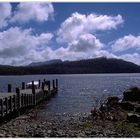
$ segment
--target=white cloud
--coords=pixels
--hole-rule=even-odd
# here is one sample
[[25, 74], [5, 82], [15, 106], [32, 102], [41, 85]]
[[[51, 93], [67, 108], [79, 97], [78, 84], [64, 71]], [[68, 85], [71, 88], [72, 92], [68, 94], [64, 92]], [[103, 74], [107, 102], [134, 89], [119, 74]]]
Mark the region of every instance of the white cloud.
[[99, 57], [103, 57], [104, 56], [108, 58], [113, 58], [111, 57], [115, 58], [119, 58], [113, 54], [108, 52], [109, 51], [103, 50], [98, 50], [82, 51], [78, 51], [80, 52], [70, 50], [69, 47], [65, 48], [63, 47], [61, 47], [51, 52], [51, 56], [50, 59], [57, 59], [68, 60], [72, 60], [87, 59]]
[[[115, 41], [111, 44], [112, 49], [110, 52], [106, 49], [106, 45], [99, 40], [96, 36], [96, 31], [103, 31], [108, 30], [115, 29], [124, 22], [121, 15], [114, 16], [91, 14], [85, 15], [83, 14], [74, 13], [62, 23], [57, 33], [56, 39], [58, 43], [67, 43], [62, 45], [66, 47], [60, 47], [54, 50], [50, 46], [50, 42], [53, 37], [52, 33], [45, 32], [40, 34], [33, 34], [33, 29], [31, 28], [27, 29], [23, 29], [19, 27], [12, 27], [7, 30], [0, 32], [0, 64], [17, 65], [24, 65], [28, 64], [32, 62], [44, 61], [52, 59], [72, 60], [93, 58], [105, 56], [109, 58], [113, 57], [114, 58], [120, 58], [140, 65], [140, 36], [127, 35]], [[1, 3], [0, 6], [0, 22], [0, 29], [8, 25], [8, 21], [11, 17], [11, 21], [14, 22], [26, 23], [32, 20], [37, 20], [35, 21], [41, 22], [48, 21], [49, 17], [53, 15], [54, 11], [53, 7], [51, 3], [42, 3], [36, 2], [38, 3], [22, 3], [18, 4], [17, 8], [12, 17], [11, 16], [11, 5], [8, 3]], [[130, 53], [124, 51], [128, 50], [132, 48], [134, 52]], [[125, 52], [124, 53], [116, 55], [115, 52]]]
[[68, 48], [72, 51], [79, 52], [86, 52], [91, 51], [98, 50], [102, 48], [103, 48], [104, 45], [98, 40], [100, 39], [97, 39], [94, 35], [90, 34], [86, 34], [79, 36], [79, 39], [78, 40], [74, 40], [73, 42], [69, 44], [70, 48]]
[[72, 41], [77, 39], [80, 35], [88, 33], [94, 33], [99, 30], [103, 31], [105, 30], [116, 29], [118, 25], [122, 24], [123, 22], [122, 16], [121, 15], [113, 16], [102, 15], [92, 14], [86, 15], [82, 14], [75, 12], [77, 13], [74, 13], [62, 23], [57, 33], [57, 41], [60, 42], [72, 42]]
[[17, 22], [21, 23], [25, 23], [30, 21], [31, 20], [35, 20], [39, 22], [41, 22], [48, 21], [49, 17], [53, 16], [54, 10], [53, 5], [51, 3], [43, 2], [23, 2], [17, 5], [17, 10], [15, 11], [13, 16], [11, 20], [13, 22], [17, 21]]
[[32, 62], [44, 61], [52, 59], [73, 60], [86, 59], [100, 57], [105, 56], [108, 58], [119, 58], [138, 64], [140, 64], [140, 54], [138, 53], [126, 54], [120, 55], [116, 55], [111, 52], [109, 52], [105, 49], [104, 44], [100, 42], [101, 41], [94, 36], [95, 35], [89, 34], [85, 34], [80, 36], [76, 43], [72, 43], [67, 46], [66, 48], [62, 47], [59, 48], [54, 50], [49, 46], [49, 43], [53, 37], [53, 34], [49, 33], [43, 33], [39, 35], [34, 35], [32, 29], [23, 29], [18, 27], [14, 27], [9, 29], [2, 32], [0, 32], [0, 64], [17, 65], [24, 65], [28, 64]]
[[67, 48], [62, 47], [54, 51], [53, 55], [56, 59], [56, 57], [60, 58], [64, 60], [68, 60], [85, 59], [99, 57], [103, 56], [110, 57], [114, 57], [116, 56], [109, 52], [105, 50], [104, 49], [105, 45], [97, 38], [96, 37], [95, 35], [97, 31], [103, 31], [107, 30], [116, 29], [119, 24], [120, 26], [123, 22], [122, 16], [120, 15], [114, 16], [100, 15], [94, 14], [90, 14], [86, 15], [82, 14], [76, 12], [71, 15], [71, 17], [67, 18], [61, 25], [57, 32], [57, 37], [56, 39], [58, 43], [66, 43]]
[[0, 3], [0, 28], [2, 28], [8, 25], [8, 19], [10, 18], [11, 14], [11, 7], [10, 3]]
[[54, 57], [56, 57], [60, 58], [64, 60], [86, 59], [90, 58], [94, 58], [103, 56], [110, 57], [116, 57], [116, 56], [106, 50], [104, 50], [105, 44], [102, 43], [95, 35], [97, 31], [103, 31], [108, 30], [115, 29], [124, 22], [121, 15], [113, 16], [102, 15], [92, 14], [87, 14], [89, 15], [82, 14], [75, 12], [68, 18], [63, 22], [57, 32], [57, 37], [56, 39], [58, 43], [66, 43], [67, 47], [67, 48], [62, 47], [58, 49], [53, 53]]
[[112, 46], [111, 46], [114, 52], [119, 52], [127, 50], [132, 49], [140, 50], [140, 36], [134, 36], [130, 34], [130, 35], [125, 36], [121, 38], [120, 38], [113, 43]]
[[[32, 33], [32, 29], [24, 29], [24, 30], [18, 27], [12, 27], [6, 31], [0, 32], [0, 58], [2, 63], [4, 61], [3, 65], [4, 64], [17, 65], [27, 64], [33, 61], [44, 60], [44, 56], [42, 56], [42, 52], [46, 49], [47, 49], [47, 44], [49, 43], [53, 36], [51, 33], [43, 33], [40, 35], [33, 35]], [[43, 50], [42, 48], [43, 46]]]
[[131, 53], [133, 54], [124, 54], [118, 57], [120, 57], [120, 58], [125, 60], [128, 61], [132, 62], [138, 65], [140, 65], [140, 54], [136, 53]]

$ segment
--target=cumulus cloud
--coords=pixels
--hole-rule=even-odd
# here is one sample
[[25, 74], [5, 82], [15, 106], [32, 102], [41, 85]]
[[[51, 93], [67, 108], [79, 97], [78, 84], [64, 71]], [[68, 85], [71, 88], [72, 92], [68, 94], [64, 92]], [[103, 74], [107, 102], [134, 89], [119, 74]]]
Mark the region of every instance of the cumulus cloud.
[[21, 2], [23, 3], [19, 3], [17, 6], [17, 7], [16, 11], [15, 11], [13, 16], [11, 20], [13, 22], [17, 21], [17, 22], [21, 23], [25, 23], [31, 21], [31, 20], [35, 20], [39, 22], [41, 22], [48, 21], [49, 17], [53, 16], [54, 10], [53, 5], [51, 3], [43, 2], [31, 2], [33, 3], [27, 2], [29, 3], [25, 2]]
[[132, 53], [130, 54], [124, 54], [119, 56], [120, 58], [125, 60], [128, 61], [132, 62], [138, 65], [140, 65], [140, 54], [138, 53]]
[[8, 19], [10, 18], [11, 14], [11, 7], [10, 3], [0, 3], [0, 28], [2, 28], [8, 25]]
[[113, 16], [104, 15], [90, 14], [88, 15], [77, 13], [78, 12], [74, 13], [62, 23], [58, 31], [57, 32], [57, 41], [60, 42], [70, 42], [77, 39], [80, 35], [88, 33], [94, 33], [99, 30], [101, 31], [113, 29], [116, 29], [118, 25], [119, 25], [123, 23], [123, 19], [121, 15]]
[[[53, 34], [49, 33], [43, 33], [39, 35], [33, 35], [32, 33], [32, 29], [22, 29], [18, 27], [11, 27], [11, 28], [2, 32], [0, 32], [0, 58], [2, 63], [4, 61], [3, 65], [4, 64], [17, 65], [27, 64], [33, 61], [43, 60], [42, 51], [47, 50], [47, 44], [49, 43], [53, 36]], [[43, 50], [41, 49], [43, 46]]]
[[72, 51], [79, 52], [84, 52], [98, 50], [102, 48], [103, 48], [104, 45], [98, 40], [100, 39], [97, 39], [94, 35], [90, 34], [83, 34], [85, 35], [81, 35], [78, 40], [74, 40], [73, 42], [69, 44], [70, 48], [68, 48]]
[[[31, 28], [25, 29], [18, 27], [12, 27], [6, 30], [0, 32], [0, 63], [8, 65], [24, 65], [28, 64], [32, 62], [44, 61], [52, 59], [73, 60], [82, 59], [86, 59], [100, 57], [104, 56], [108, 58], [120, 58], [140, 65], [140, 36], [127, 35], [123, 37], [118, 39], [111, 44], [111, 50], [107, 49], [107, 46], [95, 35], [99, 31], [105, 31], [113, 29], [117, 29], [118, 26], [123, 24], [124, 21], [121, 15], [113, 16], [103, 15], [93, 14], [95, 13], [89, 14], [82, 14], [75, 12], [62, 23], [57, 31], [56, 36], [57, 43], [63, 43], [62, 46], [54, 50], [50, 44], [51, 41], [54, 36], [53, 34], [48, 32], [44, 32], [40, 34], [35, 34], [35, 30]], [[38, 3], [19, 3], [12, 16], [11, 11], [11, 5], [8, 3], [0, 3], [0, 28], [7, 27], [9, 20], [12, 22], [26, 23], [30, 21], [36, 21], [41, 22], [48, 21], [51, 16], [53, 16], [54, 10], [52, 3], [42, 3], [36, 2]], [[132, 53], [124, 51], [131, 50], [129, 49], [133, 49]]]
[[112, 45], [113, 46], [111, 46], [114, 52], [119, 52], [124, 51], [130, 49], [135, 49], [140, 51], [140, 36], [134, 36], [130, 34], [131, 35], [127, 35], [123, 37], [116, 40]]
[[80, 59], [84, 59], [100, 57], [104, 56], [109, 57], [116, 57], [114, 54], [110, 53], [106, 50], [104, 49], [106, 45], [99, 40], [96, 36], [96, 32], [99, 31], [103, 31], [108, 30], [115, 29], [124, 22], [122, 16], [120, 15], [114, 16], [102, 15], [94, 14], [94, 13], [86, 15], [75, 12], [63, 22], [57, 32], [57, 37], [56, 39], [58, 43], [65, 43], [67, 46], [67, 48], [62, 47], [58, 49], [53, 53], [54, 57], [58, 56], [60, 58], [64, 60], [68, 60], [67, 59], [71, 60]]
[[120, 38], [115, 41], [114, 41], [111, 43], [112, 53], [114, 53], [114, 55], [115, 55], [119, 58], [124, 59], [124, 60], [132, 62], [136, 64], [140, 65], [140, 60], [139, 62], [140, 58], [140, 36], [135, 36], [131, 34], [127, 35], [124, 35], [126, 36]]
[[100, 49], [102, 50], [95, 50], [91, 51], [93, 50], [87, 51], [78, 51], [80, 52], [70, 50], [70, 48], [69, 47], [65, 48], [63, 47], [61, 47], [55, 50], [51, 53], [51, 59], [59, 59], [57, 58], [64, 60], [74, 60], [85, 59], [89, 59], [98, 57], [102, 57], [104, 56], [108, 58], [113, 58], [111, 57], [115, 58], [119, 58], [118, 57], [111, 53], [110, 53], [106, 50]]

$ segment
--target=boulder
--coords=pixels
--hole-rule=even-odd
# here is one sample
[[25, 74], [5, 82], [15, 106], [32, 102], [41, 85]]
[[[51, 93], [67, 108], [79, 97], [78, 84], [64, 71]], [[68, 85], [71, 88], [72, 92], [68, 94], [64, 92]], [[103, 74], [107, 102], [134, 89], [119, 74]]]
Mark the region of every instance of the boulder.
[[107, 104], [106, 102], [107, 107], [116, 107], [118, 105], [119, 99], [120, 98], [113, 96], [115, 97], [108, 97], [107, 100]]
[[133, 106], [135, 105], [128, 101], [124, 101], [126, 102], [121, 102], [120, 105], [121, 108], [125, 110], [132, 111], [133, 111], [135, 106]]
[[91, 111], [91, 115], [94, 117], [98, 115], [98, 110], [97, 112], [96, 108], [93, 108]]
[[136, 123], [140, 122], [140, 116], [138, 114], [128, 113], [127, 118], [127, 120], [131, 123]]
[[135, 112], [140, 113], [140, 106], [137, 106], [135, 110]]
[[140, 89], [137, 87], [133, 87], [123, 93], [123, 101], [132, 101], [137, 102], [135, 101], [140, 101]]

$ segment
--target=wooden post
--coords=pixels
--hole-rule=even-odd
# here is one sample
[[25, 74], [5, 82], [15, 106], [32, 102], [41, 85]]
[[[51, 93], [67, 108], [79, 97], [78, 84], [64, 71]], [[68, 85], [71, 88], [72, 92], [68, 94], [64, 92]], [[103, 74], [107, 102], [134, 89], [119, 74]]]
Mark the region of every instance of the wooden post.
[[16, 95], [13, 95], [13, 110], [16, 110]]
[[26, 95], [26, 108], [28, 105], [28, 94], [24, 94]]
[[44, 81], [43, 79], [44, 83], [46, 82], [45, 78]]
[[16, 88], [17, 98], [17, 109], [20, 109], [21, 105], [20, 90], [19, 88]]
[[27, 95], [25, 94], [24, 94], [24, 104], [26, 108], [27, 104], [27, 97], [26, 99]]
[[29, 98], [30, 96], [29, 105], [31, 106], [32, 97], [31, 93], [30, 95]]
[[32, 88], [33, 100], [34, 105], [36, 105], [36, 99], [35, 90], [34, 81], [32, 81]]
[[25, 106], [24, 105], [24, 101], [23, 103], [24, 98], [22, 93], [21, 98], [21, 107]]
[[26, 94], [24, 94], [23, 97], [23, 105], [25, 108], [26, 104]]
[[32, 81], [32, 93], [35, 94], [35, 88], [34, 81]]
[[48, 81], [48, 89], [50, 92], [50, 81]]
[[30, 104], [30, 94], [28, 94], [28, 107]]
[[8, 113], [8, 98], [6, 96], [5, 101], [5, 105], [6, 109], [5, 107], [6, 111], [5, 109], [7, 115]]
[[41, 80], [39, 80], [39, 89], [41, 85]]
[[28, 94], [26, 94], [26, 106], [28, 106]]
[[25, 89], [25, 82], [22, 82], [22, 89]]
[[44, 84], [46, 83], [42, 82], [42, 89], [44, 92]]
[[1, 111], [0, 113], [2, 117], [4, 116], [3, 105], [3, 99], [0, 99], [0, 104], [1, 108], [0, 112]]
[[38, 94], [36, 94], [36, 104], [38, 104]]
[[8, 84], [8, 92], [12, 92], [12, 85], [10, 84]]
[[31, 94], [31, 105], [34, 105], [33, 102], [34, 104], [33, 99], [33, 94]]
[[28, 106], [30, 106], [30, 95], [29, 93], [28, 100]]
[[55, 88], [55, 80], [53, 80], [53, 91]]
[[11, 113], [13, 109], [12, 102], [12, 97], [10, 95], [9, 100], [9, 109]]
[[58, 79], [56, 79], [56, 89], [58, 89]]

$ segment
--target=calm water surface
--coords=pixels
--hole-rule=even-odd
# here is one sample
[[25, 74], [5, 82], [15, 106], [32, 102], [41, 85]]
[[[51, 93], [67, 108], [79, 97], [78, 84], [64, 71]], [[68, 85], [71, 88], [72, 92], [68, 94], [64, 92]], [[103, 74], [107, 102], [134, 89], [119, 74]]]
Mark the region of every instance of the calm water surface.
[[10, 76], [0, 76], [0, 90], [4, 92], [5, 91], [7, 90], [7, 85], [8, 83], [12, 83], [14, 89], [17, 86], [21, 85], [21, 82], [26, 81], [24, 82], [29, 82], [33, 80], [46, 79], [52, 80], [53, 79], [58, 78], [59, 82], [59, 88], [58, 95], [57, 95], [41, 107], [40, 112], [37, 114], [41, 117], [42, 116], [44, 117], [51, 116], [59, 114], [82, 114], [90, 112], [91, 109], [94, 104], [96, 99], [103, 99], [109, 95], [113, 95], [122, 96], [123, 91], [131, 86], [136, 86], [140, 87], [140, 74], [89, 74], [85, 75], [40, 75]]

